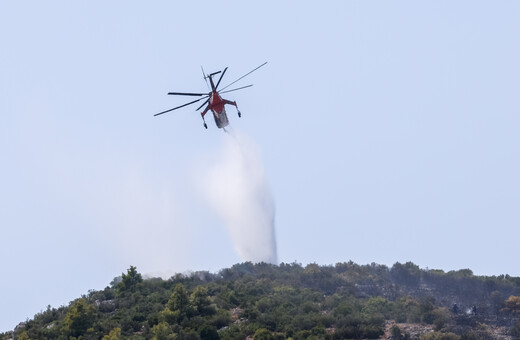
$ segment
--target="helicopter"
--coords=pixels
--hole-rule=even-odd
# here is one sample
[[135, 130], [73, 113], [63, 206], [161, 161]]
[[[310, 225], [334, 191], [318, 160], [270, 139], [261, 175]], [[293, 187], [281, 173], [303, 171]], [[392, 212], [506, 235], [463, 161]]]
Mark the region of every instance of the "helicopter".
[[[225, 108], [225, 105], [234, 105], [237, 110], [238, 117], [241, 117], [241, 113], [239, 110], [236, 102], [227, 100], [221, 97], [222, 94], [247, 88], [253, 86], [252, 84], [229, 90], [225, 90], [237, 82], [266, 64], [268, 63], [266, 62], [219, 90], [218, 87], [228, 68], [227, 67], [223, 70], [206, 75], [203, 68], [201, 67], [206, 84], [208, 79], [211, 86], [210, 93], [196, 93], [174, 92], [169, 92], [168, 95], [191, 96], [199, 96], [201, 98], [159, 113], [153, 115], [156, 116], [196, 103], [202, 100], [206, 99], [204, 103], [197, 108], [196, 111], [200, 110], [203, 106], [207, 105], [201, 113], [204, 128], [208, 128], [205, 119], [206, 113], [211, 110], [217, 127], [220, 128], [224, 128], [229, 125], [229, 122]], [[220, 74], [221, 74], [215, 86], [213, 77]]]

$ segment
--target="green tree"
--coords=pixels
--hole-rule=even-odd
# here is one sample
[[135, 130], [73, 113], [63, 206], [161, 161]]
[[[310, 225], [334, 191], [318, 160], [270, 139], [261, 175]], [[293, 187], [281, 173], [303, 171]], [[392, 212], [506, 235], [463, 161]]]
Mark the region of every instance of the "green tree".
[[109, 334], [104, 336], [102, 339], [103, 340], [120, 340], [121, 338], [121, 328], [114, 328]]
[[220, 338], [218, 333], [216, 327], [209, 325], [205, 324], [200, 327], [199, 331], [200, 339], [203, 340], [220, 340]]
[[166, 308], [159, 313], [158, 314], [158, 320], [162, 322], [163, 321], [171, 325], [175, 324], [179, 321], [179, 317], [180, 315], [178, 311], [174, 312], [169, 309], [170, 308]]
[[450, 320], [450, 315], [449, 311], [445, 308], [437, 308], [432, 311], [433, 319], [433, 326], [434, 324], [436, 330], [441, 330]]
[[389, 317], [391, 313], [392, 306], [389, 300], [382, 297], [370, 297], [366, 304], [362, 309], [362, 313], [368, 317], [377, 314], [381, 314], [385, 316], [385, 317]]
[[86, 333], [89, 328], [92, 327], [95, 317], [94, 311], [94, 307], [88, 304], [84, 298], [76, 300], [70, 308], [64, 319], [64, 324], [62, 328], [62, 333], [66, 336], [78, 337]]
[[190, 297], [191, 304], [196, 313], [202, 316], [211, 315], [215, 314], [216, 312], [215, 308], [212, 307], [210, 298], [208, 296], [208, 289], [202, 286], [197, 286], [194, 290]]
[[419, 307], [420, 309], [422, 322], [428, 323], [429, 324], [433, 324], [434, 320], [435, 320], [435, 316], [433, 312], [435, 308], [435, 298], [432, 296], [426, 296], [428, 297], [424, 297], [420, 300]]
[[199, 334], [196, 332], [190, 329], [186, 329], [188, 330], [181, 330], [181, 332], [179, 332], [178, 337], [175, 339], [182, 340], [201, 340]]
[[26, 331], [24, 331], [15, 339], [20, 340], [31, 340]]
[[153, 326], [151, 330], [151, 333], [155, 336], [151, 339], [156, 340], [167, 340], [174, 339], [174, 337], [173, 332], [169, 325], [165, 322], [161, 322], [158, 324]]
[[188, 293], [183, 284], [179, 283], [174, 289], [166, 306], [169, 310], [175, 313], [178, 313], [179, 321], [185, 318], [193, 316], [193, 308], [189, 298]]
[[273, 335], [267, 329], [263, 328], [258, 328], [254, 334], [253, 339], [256, 340], [273, 340]]
[[122, 280], [117, 285], [117, 292], [120, 293], [126, 292], [128, 291], [133, 292], [137, 289], [138, 285], [142, 283], [143, 279], [141, 274], [137, 272], [137, 268], [133, 266], [129, 266], [131, 267], [127, 270], [127, 274], [122, 273]]
[[421, 275], [421, 271], [419, 267], [412, 262], [408, 262], [404, 264], [397, 262], [392, 267], [390, 271], [391, 275], [393, 276], [395, 280], [401, 283], [409, 285], [418, 285]]

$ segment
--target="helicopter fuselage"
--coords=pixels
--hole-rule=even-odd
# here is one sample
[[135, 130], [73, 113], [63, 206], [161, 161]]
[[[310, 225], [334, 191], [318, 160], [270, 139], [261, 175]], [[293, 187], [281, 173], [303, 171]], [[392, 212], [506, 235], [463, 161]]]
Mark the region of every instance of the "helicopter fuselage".
[[223, 128], [229, 125], [229, 121], [226, 112], [225, 107], [226, 101], [219, 95], [217, 91], [213, 90], [211, 94], [209, 100], [208, 108], [212, 111], [214, 118], [216, 124], [218, 128]]

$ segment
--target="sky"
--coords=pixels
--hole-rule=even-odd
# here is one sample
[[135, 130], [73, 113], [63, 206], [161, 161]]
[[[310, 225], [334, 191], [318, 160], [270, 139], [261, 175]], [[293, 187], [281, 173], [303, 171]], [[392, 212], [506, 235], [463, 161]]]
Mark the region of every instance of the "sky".
[[213, 167], [226, 160], [219, 157], [229, 137], [208, 120], [208, 131], [193, 106], [153, 118], [153, 114], [185, 103], [184, 98], [165, 95], [170, 91], [205, 92], [200, 66], [210, 73], [229, 67], [222, 84], [231, 82], [264, 62], [269, 63], [235, 85], [255, 85], [224, 97], [238, 102], [243, 118], [238, 118], [233, 107], [228, 109], [231, 128], [252, 143], [275, 208], [275, 231], [278, 262], [328, 265], [351, 260], [359, 264], [413, 262], [423, 268], [454, 270], [469, 268], [477, 275], [520, 275], [517, 246], [520, 227], [520, 65], [520, 3], [515, 1], [339, 1], [185, 2], [161, 1], [4, 1], [0, 6], [0, 331], [9, 330], [48, 306], [59, 307], [93, 289], [102, 289], [133, 264], [143, 275], [168, 275], [200, 270], [217, 271], [243, 261], [226, 225], [203, 196]]

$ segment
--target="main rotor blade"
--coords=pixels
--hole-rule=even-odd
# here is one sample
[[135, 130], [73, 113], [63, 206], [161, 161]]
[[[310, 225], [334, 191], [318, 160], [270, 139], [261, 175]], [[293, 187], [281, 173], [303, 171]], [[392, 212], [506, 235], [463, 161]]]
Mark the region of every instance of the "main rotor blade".
[[229, 84], [222, 89], [223, 90], [227, 88], [233, 84], [237, 82], [245, 77], [258, 69], [268, 63], [266, 62], [262, 64], [246, 74], [239, 78], [233, 82]]
[[215, 89], [217, 89], [226, 71], [228, 67], [226, 67], [222, 73], [215, 87]]
[[207, 93], [187, 93], [173, 92], [169, 92], [168, 95], [176, 95], [193, 96], [200, 96], [207, 95]]
[[200, 109], [209, 102], [209, 97], [202, 105], [198, 107], [195, 111], [198, 111]]
[[205, 97], [198, 99], [188, 103], [181, 105], [165, 111], [155, 114], [153, 115], [156, 116], [175, 110], [189, 105], [190, 105], [200, 101], [201, 100], [205, 99]]
[[239, 90], [253, 86], [253, 84], [249, 85], [238, 88], [225, 91], [220, 91], [219, 94], [226, 93]]
[[211, 89], [208, 83], [206, 75], [202, 66], [201, 64], [201, 68], [203, 75], [203, 77], [207, 85], [208, 90], [211, 91]]

